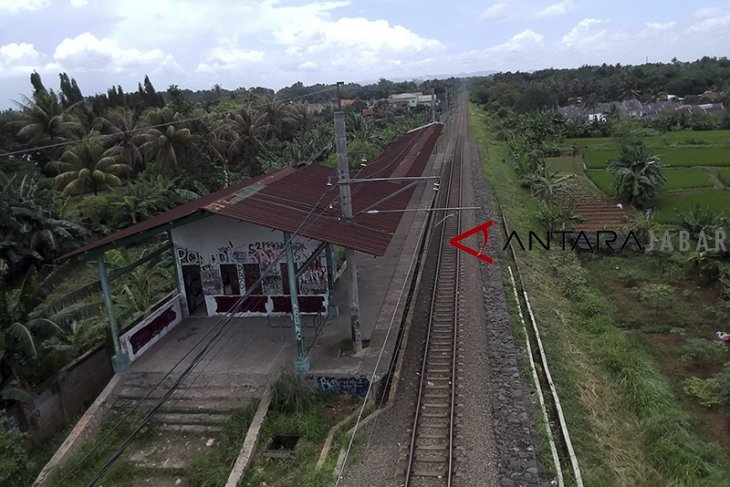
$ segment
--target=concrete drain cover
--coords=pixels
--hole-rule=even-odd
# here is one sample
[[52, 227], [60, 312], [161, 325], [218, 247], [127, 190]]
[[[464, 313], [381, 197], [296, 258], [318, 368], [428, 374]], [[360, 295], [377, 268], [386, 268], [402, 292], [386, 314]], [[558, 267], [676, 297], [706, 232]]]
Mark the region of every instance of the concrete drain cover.
[[272, 437], [263, 453], [266, 456], [273, 458], [286, 458], [294, 456], [298, 442], [301, 436], [300, 434], [277, 434]]

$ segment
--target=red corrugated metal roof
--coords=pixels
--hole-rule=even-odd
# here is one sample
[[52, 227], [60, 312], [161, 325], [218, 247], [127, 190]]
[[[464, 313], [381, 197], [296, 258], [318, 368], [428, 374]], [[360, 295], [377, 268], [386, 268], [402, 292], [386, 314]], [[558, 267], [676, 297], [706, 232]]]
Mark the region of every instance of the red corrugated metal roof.
[[[198, 212], [207, 212], [348, 247], [377, 256], [383, 255], [400, 221], [402, 213], [357, 214], [401, 188], [408, 183], [392, 181], [358, 184], [352, 186], [354, 222], [348, 224], [340, 220], [339, 192], [335, 169], [316, 165], [297, 167], [290, 167], [217, 191], [83, 247], [64, 257], [69, 257], [102, 247], [173, 222]], [[361, 178], [413, 176], [421, 175], [442, 128], [442, 124], [431, 124], [405, 135], [395, 143], [379, 158], [353, 177]], [[414, 190], [409, 189], [378, 205], [377, 210], [406, 209]]]

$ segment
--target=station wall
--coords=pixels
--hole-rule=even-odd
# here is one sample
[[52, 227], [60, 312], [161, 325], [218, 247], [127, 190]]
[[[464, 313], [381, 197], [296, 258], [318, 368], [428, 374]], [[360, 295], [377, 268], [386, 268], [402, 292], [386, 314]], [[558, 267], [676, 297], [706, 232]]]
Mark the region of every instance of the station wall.
[[[284, 237], [283, 232], [220, 216], [215, 215], [171, 230], [177, 263], [180, 267], [183, 285], [191, 309], [198, 301], [203, 302], [208, 316], [226, 313], [270, 266], [270, 271], [240, 307], [237, 316], [285, 315], [291, 313], [291, 305], [285, 253], [275, 262], [284, 249]], [[327, 308], [327, 278], [326, 257], [324, 251], [298, 279], [298, 288], [300, 311], [308, 314], [325, 313]], [[321, 242], [306, 238], [297, 238], [293, 245], [294, 257], [298, 268], [303, 264]]]

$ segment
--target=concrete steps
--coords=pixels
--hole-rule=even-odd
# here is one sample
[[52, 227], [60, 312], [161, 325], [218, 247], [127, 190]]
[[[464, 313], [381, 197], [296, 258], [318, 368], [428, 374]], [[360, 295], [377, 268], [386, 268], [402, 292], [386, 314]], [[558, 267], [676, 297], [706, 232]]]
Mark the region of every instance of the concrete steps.
[[[252, 384], [250, 378], [243, 382], [243, 378], [227, 375], [200, 376], [196, 379], [194, 374], [190, 376], [171, 395], [161, 406], [151, 420], [151, 424], [157, 431], [190, 435], [208, 435], [222, 430], [223, 426], [230, 418], [232, 411], [245, 406], [252, 399], [261, 396], [260, 386]], [[141, 413], [148, 411], [157, 404], [173, 385], [178, 378], [174, 377], [165, 378], [156, 388], [164, 374], [141, 374], [129, 373], [118, 386], [114, 392], [114, 408], [122, 410], [128, 410], [134, 407]]]

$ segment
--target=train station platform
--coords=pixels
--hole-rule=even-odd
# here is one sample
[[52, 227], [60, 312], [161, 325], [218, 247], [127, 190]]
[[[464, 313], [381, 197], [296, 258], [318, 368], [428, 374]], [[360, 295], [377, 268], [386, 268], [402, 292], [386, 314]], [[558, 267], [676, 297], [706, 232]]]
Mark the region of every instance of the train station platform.
[[[335, 300], [339, 313], [333, 318], [302, 316], [302, 329], [310, 364], [307, 376], [316, 381], [321, 389], [363, 394], [373, 374], [376, 382], [386, 373], [393, 355], [415, 266], [415, 258], [428, 216], [428, 211], [406, 211], [385, 253], [381, 258], [361, 253], [356, 254], [359, 270], [360, 316], [363, 342], [367, 345], [357, 355], [348, 350], [351, 339], [347, 270], [342, 268], [335, 284]], [[296, 348], [293, 323], [289, 316], [231, 318], [219, 339], [212, 343], [207, 353], [192, 373], [198, 383], [206, 383], [206, 378], [218, 380], [225, 376], [233, 382], [244, 382], [254, 387], [265, 385], [271, 377], [283, 368], [294, 367]], [[156, 376], [168, 372], [178, 363], [180, 372], [202, 349], [211, 331], [221, 323], [221, 317], [190, 317], [185, 319], [132, 363], [127, 373], [129, 378]], [[417, 186], [408, 207], [412, 209], [429, 207], [434, 199], [435, 192], [431, 181], [426, 180]], [[447, 138], [442, 137], [429, 160], [423, 176], [439, 175], [443, 159], [443, 141]]]

